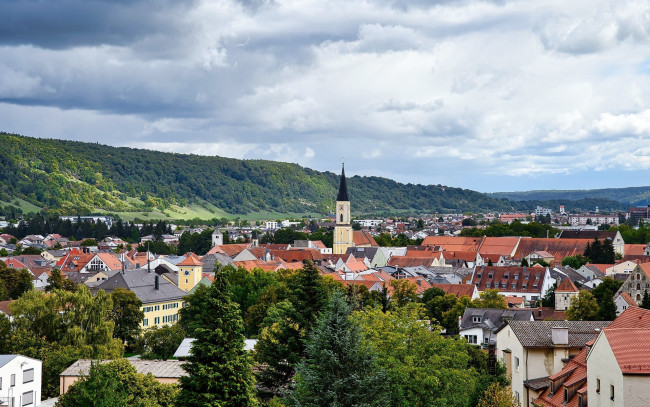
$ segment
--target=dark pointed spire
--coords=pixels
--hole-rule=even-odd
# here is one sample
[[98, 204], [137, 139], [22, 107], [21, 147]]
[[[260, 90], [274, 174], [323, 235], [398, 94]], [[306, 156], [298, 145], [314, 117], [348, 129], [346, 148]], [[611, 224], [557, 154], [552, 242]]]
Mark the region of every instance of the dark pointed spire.
[[344, 163], [342, 167], [342, 172], [340, 180], [339, 190], [337, 198], [337, 201], [349, 201], [346, 179], [344, 169]]

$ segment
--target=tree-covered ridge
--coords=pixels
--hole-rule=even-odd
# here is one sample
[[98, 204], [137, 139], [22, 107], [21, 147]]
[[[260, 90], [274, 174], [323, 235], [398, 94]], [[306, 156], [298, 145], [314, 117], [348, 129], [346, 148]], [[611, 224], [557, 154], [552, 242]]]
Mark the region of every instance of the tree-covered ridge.
[[[218, 157], [168, 153], [71, 141], [30, 138], [14, 134], [0, 133], [0, 200], [8, 201], [18, 197], [37, 205], [70, 212], [101, 210], [108, 211], [136, 211], [206, 201], [228, 212], [241, 214], [263, 210], [287, 213], [308, 211], [328, 214], [333, 208], [339, 178], [337, 174], [312, 170], [295, 164], [261, 160], [242, 160]], [[489, 197], [474, 191], [437, 185], [402, 184], [385, 178], [353, 176], [347, 180], [355, 211], [362, 213], [379, 213], [395, 211], [424, 212], [474, 210], [511, 210], [509, 201]]]
[[641, 206], [650, 204], [650, 186], [643, 186], [639, 187], [613, 188], [581, 190], [542, 190], [507, 192], [500, 192], [489, 194], [492, 198], [505, 198], [514, 201], [567, 201], [594, 200], [615, 201], [624, 205]]

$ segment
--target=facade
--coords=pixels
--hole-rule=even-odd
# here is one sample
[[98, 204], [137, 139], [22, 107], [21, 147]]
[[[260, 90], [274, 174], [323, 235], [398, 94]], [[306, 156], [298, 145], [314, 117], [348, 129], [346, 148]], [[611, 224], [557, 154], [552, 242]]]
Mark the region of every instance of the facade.
[[531, 406], [531, 402], [540, 395], [540, 390], [535, 384], [541, 379], [545, 379], [552, 375], [561, 371], [569, 359], [578, 354], [584, 348], [586, 343], [594, 339], [599, 330], [609, 325], [609, 321], [510, 321], [496, 332], [497, 358], [505, 364], [508, 376], [511, 381], [511, 388], [514, 396], [518, 399], [522, 406]]
[[19, 355], [0, 355], [0, 405], [7, 406], [39, 406], [41, 403], [42, 371], [42, 361]]
[[202, 278], [203, 267], [203, 263], [199, 260], [197, 256], [190, 252], [186, 259], [175, 265], [179, 268], [178, 281], [178, 287], [184, 291], [188, 292], [197, 285]]
[[641, 303], [643, 296], [646, 291], [650, 294], [650, 263], [643, 263], [636, 266], [634, 270], [629, 275], [617, 293], [617, 295], [625, 291], [637, 304]]
[[572, 298], [577, 297], [579, 291], [577, 288], [569, 278], [565, 278], [557, 287], [555, 290], [555, 309], [559, 311], [566, 311], [569, 307], [571, 303]]
[[480, 345], [485, 344], [493, 344], [497, 341], [496, 334], [497, 330], [511, 320], [528, 321], [533, 321], [533, 317], [532, 310], [528, 309], [524, 310], [504, 309], [476, 308], [466, 308], [463, 316], [460, 322], [459, 331], [460, 337], [464, 337], [470, 344]]
[[343, 167], [340, 181], [339, 190], [336, 203], [336, 224], [333, 239], [333, 254], [345, 254], [348, 248], [354, 247], [353, 232], [351, 224], [351, 209], [348, 195], [347, 186], [344, 170]]
[[475, 269], [472, 279], [472, 283], [476, 285], [480, 294], [487, 289], [497, 289], [503, 296], [524, 297], [527, 301], [532, 302], [544, 296], [549, 289], [551, 289], [556, 280], [551, 277], [548, 267], [508, 267], [486, 266]]
[[617, 215], [607, 215], [601, 214], [595, 213], [597, 214], [577, 215], [569, 215], [569, 224], [573, 226], [580, 225], [585, 225], [589, 224], [594, 225], [600, 225], [604, 224], [609, 225], [618, 225], [619, 220]]

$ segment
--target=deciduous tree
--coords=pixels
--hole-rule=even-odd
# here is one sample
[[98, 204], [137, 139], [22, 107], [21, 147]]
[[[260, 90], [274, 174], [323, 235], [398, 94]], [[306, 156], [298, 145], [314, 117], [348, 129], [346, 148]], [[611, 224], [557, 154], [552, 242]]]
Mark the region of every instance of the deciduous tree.
[[598, 316], [599, 308], [598, 304], [594, 296], [589, 292], [585, 290], [581, 290], [578, 295], [572, 298], [569, 307], [566, 312], [566, 314], [569, 320], [581, 320], [588, 321], [597, 320]]

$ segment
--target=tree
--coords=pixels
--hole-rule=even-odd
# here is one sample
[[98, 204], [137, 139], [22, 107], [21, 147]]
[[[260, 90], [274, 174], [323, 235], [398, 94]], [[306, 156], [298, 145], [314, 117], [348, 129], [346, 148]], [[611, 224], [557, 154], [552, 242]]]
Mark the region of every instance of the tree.
[[[207, 295], [207, 308], [193, 309], [192, 313], [196, 319], [196, 325], [194, 329], [194, 340], [188, 361], [184, 368], [188, 372], [188, 377], [182, 377], [180, 383], [181, 390], [177, 400], [177, 405], [188, 406], [256, 406], [254, 379], [249, 358], [244, 349], [243, 322], [237, 305], [231, 300], [228, 282], [223, 273], [216, 273], [213, 284], [205, 291]], [[187, 302], [187, 308], [197, 308], [197, 304], [193, 302], [190, 295]]]
[[597, 264], [614, 264], [616, 259], [614, 248], [611, 239], [606, 239], [602, 241], [596, 239], [592, 242], [587, 244], [585, 249], [584, 256], [590, 259]]
[[499, 289], [487, 289], [480, 294], [480, 298], [475, 302], [475, 306], [479, 308], [488, 308], [507, 309], [508, 307], [507, 302], [504, 296], [500, 294]]
[[180, 345], [186, 335], [184, 330], [177, 324], [160, 327], [153, 327], [146, 330], [143, 336], [144, 348], [144, 353], [142, 356], [143, 359], [159, 359], [166, 360], [173, 356], [173, 355]]
[[61, 269], [53, 268], [51, 271], [50, 275], [47, 280], [48, 284], [49, 285], [45, 287], [45, 291], [48, 292], [55, 290], [63, 290], [63, 283], [64, 279], [60, 270]]
[[178, 391], [177, 386], [172, 384], [163, 384], [157, 381], [152, 374], [145, 375], [137, 373], [135, 368], [125, 359], [120, 359], [104, 364], [93, 363], [87, 377], [81, 378], [68, 388], [68, 392], [60, 397], [56, 405], [58, 407], [128, 407], [132, 406], [143, 407], [172, 407]]
[[392, 289], [392, 298], [396, 307], [401, 307], [407, 304], [412, 302], [416, 302], [418, 298], [417, 293], [417, 285], [409, 280], [403, 279], [390, 280], [389, 284]]
[[605, 321], [611, 321], [615, 319], [617, 315], [617, 308], [615, 304], [613, 295], [607, 293], [603, 298], [599, 304], [598, 313], [598, 320]]
[[644, 294], [640, 305], [639, 307], [645, 309], [650, 309], [650, 296], [647, 291], [648, 290], [644, 290]]
[[0, 286], [4, 287], [4, 289], [0, 289], [0, 300], [16, 299], [22, 296], [25, 292], [30, 291], [33, 287], [31, 273], [26, 269], [22, 269], [18, 270], [13, 268], [7, 267], [4, 262], [0, 261]]
[[529, 265], [528, 260], [526, 258], [522, 258], [521, 265], [521, 267], [528, 267]]
[[556, 290], [558, 283], [557, 285], [557, 281], [546, 293], [542, 299], [541, 302], [542, 307], [555, 307], [555, 288]]
[[422, 304], [408, 304], [408, 305], [383, 314], [378, 308], [354, 313], [354, 318], [361, 326], [363, 341], [368, 344], [376, 355], [379, 366], [385, 370], [389, 378], [387, 385], [391, 395], [390, 405], [407, 406], [469, 406], [479, 381], [476, 369], [471, 366], [471, 359], [466, 350], [466, 344], [461, 340], [441, 337], [438, 327], [431, 327], [424, 318]]
[[130, 347], [134, 345], [141, 332], [141, 324], [144, 318], [144, 312], [141, 310], [142, 302], [132, 291], [122, 288], [118, 288], [110, 294], [113, 305], [111, 313], [111, 317], [115, 324], [114, 332], [113, 333], [114, 337], [119, 339]]
[[498, 383], [492, 383], [485, 392], [477, 407], [520, 407], [520, 403], [515, 399], [509, 387], [510, 386], [503, 386]]
[[580, 254], [579, 254], [575, 256], [568, 256], [562, 259], [562, 263], [561, 261], [562, 266], [568, 266], [574, 269], [578, 269], [590, 261], [589, 259]]
[[298, 367], [296, 386], [290, 398], [291, 405], [300, 406], [384, 406], [388, 404], [388, 398], [385, 373], [377, 367], [376, 361], [367, 345], [361, 343], [360, 327], [350, 320], [350, 309], [341, 293], [335, 293], [318, 321], [314, 330], [309, 336], [309, 340], [306, 350], [306, 361]]
[[572, 298], [570, 305], [566, 312], [567, 318], [570, 320], [581, 320], [590, 321], [598, 319], [599, 307], [596, 299], [591, 293], [585, 290], [581, 290], [578, 295]]

